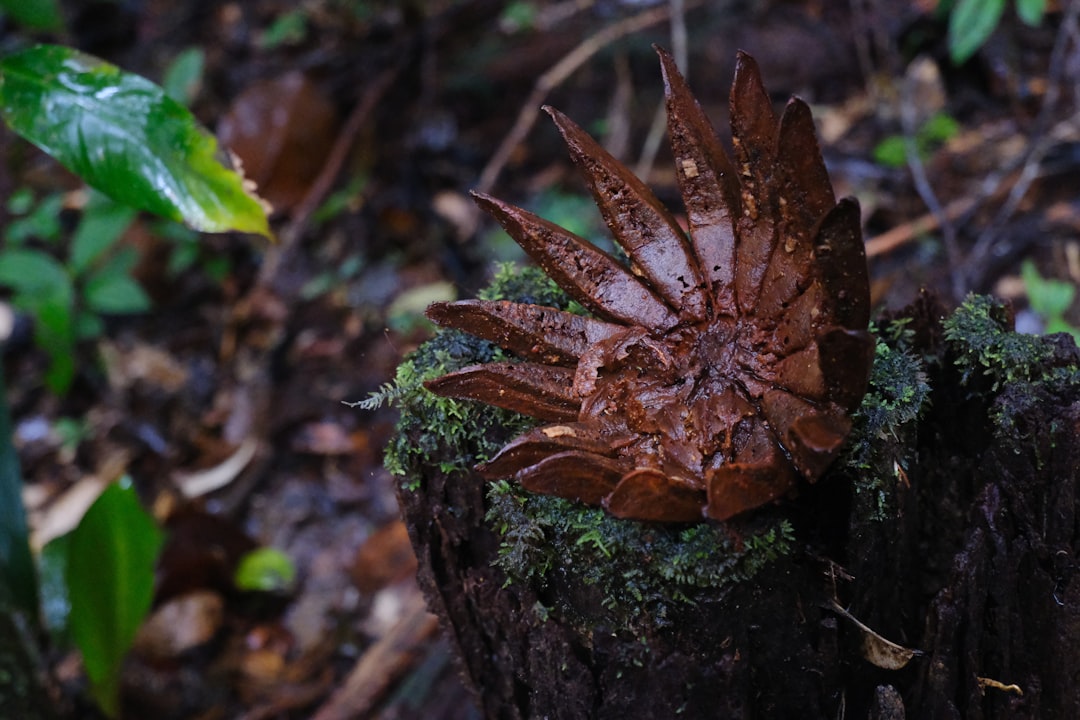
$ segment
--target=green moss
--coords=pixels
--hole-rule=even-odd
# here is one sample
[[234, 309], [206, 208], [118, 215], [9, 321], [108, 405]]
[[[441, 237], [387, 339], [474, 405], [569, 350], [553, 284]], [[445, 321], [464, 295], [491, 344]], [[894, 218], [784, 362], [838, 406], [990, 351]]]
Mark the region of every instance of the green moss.
[[911, 464], [915, 450], [914, 442], [918, 419], [930, 403], [930, 388], [924, 362], [912, 348], [912, 335], [907, 318], [891, 323], [877, 335], [874, 360], [867, 392], [859, 408], [853, 415], [853, 428], [840, 463], [850, 469], [855, 478], [856, 510], [861, 516], [881, 521], [893, 513], [896, 488], [901, 476]]
[[509, 583], [522, 581], [542, 591], [554, 584], [595, 586], [611, 625], [632, 628], [644, 617], [649, 624], [663, 627], [671, 603], [692, 604], [703, 591], [715, 599], [717, 592], [754, 576], [764, 565], [790, 553], [794, 543], [793, 527], [785, 520], [769, 516], [766, 510], [740, 525], [738, 533], [724, 524], [712, 523], [678, 526], [644, 523], [614, 518], [603, 511], [559, 498], [532, 494], [505, 480], [491, 484], [487, 519], [503, 538], [496, 564], [506, 573]]
[[[518, 434], [536, 423], [534, 419], [479, 403], [443, 398], [427, 391], [424, 382], [469, 365], [507, 359], [501, 349], [489, 342], [459, 331], [443, 330], [404, 359], [397, 369], [394, 381], [360, 404], [366, 409], [373, 409], [384, 403], [399, 406], [402, 410], [394, 435], [386, 450], [384, 464], [393, 475], [404, 477], [407, 488], [416, 491], [423, 468], [436, 464], [442, 472], [466, 472], [477, 463], [488, 459], [502, 447], [502, 438]], [[571, 303], [554, 282], [536, 268], [516, 269], [511, 263], [499, 266], [491, 285], [480, 294], [485, 299], [501, 298], [565, 308]]]
[[1052, 336], [1038, 336], [1017, 333], [1011, 330], [1006, 307], [987, 296], [970, 295], [951, 317], [944, 322], [945, 337], [956, 357], [955, 362], [962, 372], [961, 383], [972, 384], [980, 377], [990, 382], [990, 391], [996, 391], [1006, 384], [1037, 381], [1051, 375], [1063, 380], [1077, 371], [1076, 365], [1062, 367], [1059, 360], [1060, 354]]
[[988, 297], [971, 295], [945, 323], [945, 337], [957, 367], [961, 372], [961, 382], [970, 388], [973, 394], [996, 397], [990, 408], [990, 418], [997, 436], [1011, 441], [1022, 440], [1024, 435], [1014, 424], [1014, 417], [1026, 414], [1031, 403], [1049, 391], [1051, 396], [1065, 394], [1080, 385], [1080, 353], [1070, 335], [1064, 333], [1044, 336], [1022, 334], [1012, 331], [1006, 306]]

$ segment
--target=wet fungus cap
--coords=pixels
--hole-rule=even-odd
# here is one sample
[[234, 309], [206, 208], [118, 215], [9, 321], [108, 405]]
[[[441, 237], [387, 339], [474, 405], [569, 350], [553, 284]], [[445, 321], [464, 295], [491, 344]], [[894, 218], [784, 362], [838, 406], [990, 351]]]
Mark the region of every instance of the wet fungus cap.
[[754, 59], [740, 52], [730, 97], [733, 158], [728, 155], [668, 53], [658, 49], [665, 81], [669, 134], [687, 217], [688, 234], [645, 185], [568, 118], [548, 107], [614, 236], [630, 260], [629, 267], [578, 236], [531, 213], [480, 193], [474, 198], [559, 286], [593, 315], [589, 317], [537, 305], [479, 300], [432, 304], [426, 313], [435, 323], [488, 339], [522, 359], [471, 366], [429, 381], [426, 388], [442, 396], [477, 400], [547, 422], [515, 438], [478, 471], [489, 479], [512, 477], [528, 490], [601, 505], [615, 516], [654, 521], [724, 520], [787, 495], [801, 477], [813, 483], [836, 456], [851, 428], [850, 415], [865, 393], [874, 351], [869, 332], [869, 284], [857, 201], [835, 200], [806, 103], [793, 97], [777, 120]]

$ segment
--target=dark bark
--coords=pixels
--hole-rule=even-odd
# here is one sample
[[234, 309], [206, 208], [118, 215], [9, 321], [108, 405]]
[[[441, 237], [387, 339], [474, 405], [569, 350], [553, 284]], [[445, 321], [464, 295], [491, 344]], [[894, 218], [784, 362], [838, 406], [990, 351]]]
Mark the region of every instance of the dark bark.
[[[939, 309], [926, 301], [914, 308], [916, 350], [931, 356], [932, 406], [920, 419], [907, 456], [917, 458], [889, 491], [892, 513], [874, 520], [852, 490], [851, 471], [840, 467], [782, 507], [796, 527], [799, 549], [730, 589], [670, 608], [667, 624], [638, 623], [633, 631], [609, 625], [596, 586], [561, 582], [556, 568], [541, 587], [507, 580], [494, 564], [501, 539], [485, 522], [485, 487], [476, 476], [442, 473], [431, 463], [421, 473], [419, 490], [402, 490], [400, 500], [420, 562], [420, 580], [433, 610], [439, 615], [488, 718], [714, 718], [1080, 718], [1080, 579], [1074, 579], [1080, 547], [1077, 507], [1080, 493], [1080, 384], [1073, 375], [1056, 384], [1033, 377], [993, 387], [991, 376], [964, 381], [953, 351], [942, 340]], [[834, 599], [882, 637], [923, 652], [900, 670], [882, 670], [863, 659], [861, 631], [830, 607]], [[1036, 369], [1077, 368], [1080, 356], [1072, 342], [1047, 340], [1052, 349]], [[562, 608], [547, 616], [535, 610], [541, 606]]]

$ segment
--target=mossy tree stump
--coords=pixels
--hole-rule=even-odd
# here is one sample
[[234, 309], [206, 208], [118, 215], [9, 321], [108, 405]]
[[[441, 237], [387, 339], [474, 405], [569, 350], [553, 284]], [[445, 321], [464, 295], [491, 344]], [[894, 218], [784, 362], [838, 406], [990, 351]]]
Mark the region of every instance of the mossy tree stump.
[[[420, 582], [489, 718], [786, 717], [813, 718], [1080, 718], [1080, 579], [1073, 578], [1080, 552], [1080, 352], [1067, 336], [1033, 337], [1014, 334], [1004, 309], [985, 298], [972, 298], [949, 318], [933, 301], [922, 297], [911, 308], [881, 321], [873, 378], [846, 453], [819, 482], [790, 499], [735, 522], [672, 527], [616, 520], [562, 500], [523, 494], [508, 483], [484, 483], [470, 470], [525, 427], [526, 419], [481, 405], [438, 398], [424, 391], [421, 381], [467, 364], [499, 359], [499, 349], [458, 332], [443, 332], [406, 360], [384, 397], [401, 405], [402, 419], [387, 464], [402, 477], [400, 503], [418, 556]], [[558, 289], [537, 273], [503, 271], [485, 296], [567, 307]], [[884, 669], [867, 662], [866, 640], [883, 638], [919, 652], [901, 669]], [[852, 617], [877, 633], [868, 636]]]

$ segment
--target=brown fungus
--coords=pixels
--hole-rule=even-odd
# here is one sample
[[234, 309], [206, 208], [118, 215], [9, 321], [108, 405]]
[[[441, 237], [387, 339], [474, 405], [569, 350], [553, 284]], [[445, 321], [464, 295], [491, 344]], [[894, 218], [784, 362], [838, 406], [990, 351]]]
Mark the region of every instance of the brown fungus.
[[427, 315], [439, 325], [470, 332], [520, 356], [521, 361], [475, 365], [427, 382], [429, 390], [448, 397], [475, 399], [549, 422], [518, 436], [478, 470], [487, 478], [515, 477], [527, 490], [602, 505], [615, 516], [655, 521], [723, 520], [787, 495], [800, 476], [813, 483], [835, 457], [851, 428], [849, 416], [864, 395], [872, 359], [867, 268], [856, 200], [834, 198], [806, 103], [793, 97], [777, 120], [754, 59], [740, 52], [730, 98], [734, 158], [728, 156], [669, 54], [659, 49], [665, 83], [670, 138], [689, 227], [688, 234], [648, 188], [568, 118], [549, 108], [609, 227], [630, 260], [629, 267], [583, 239], [527, 211], [479, 193], [474, 198], [592, 318], [534, 305], [476, 300], [431, 305]]

